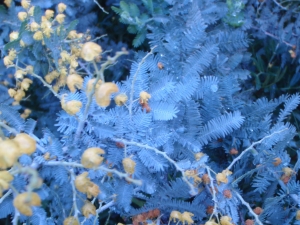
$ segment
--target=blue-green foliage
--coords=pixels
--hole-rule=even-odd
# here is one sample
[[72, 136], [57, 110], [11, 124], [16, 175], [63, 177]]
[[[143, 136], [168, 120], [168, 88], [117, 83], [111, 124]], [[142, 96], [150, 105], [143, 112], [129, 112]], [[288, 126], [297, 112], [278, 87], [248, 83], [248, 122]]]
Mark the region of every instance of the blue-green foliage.
[[[121, 1], [120, 8], [113, 8], [120, 14], [122, 22], [129, 24], [129, 31], [137, 34], [134, 45], [140, 45], [146, 36], [153, 54], [137, 52], [126, 80], [118, 82], [119, 92], [128, 96], [128, 100], [124, 106], [117, 106], [112, 101], [109, 107], [99, 107], [93, 99], [85, 118], [85, 108], [88, 103], [88, 98], [85, 92], [88, 80], [92, 79], [92, 74], [86, 76], [82, 90], [72, 93], [67, 88], [62, 88], [58, 94], [67, 94], [67, 101], [76, 100], [82, 102], [82, 109], [75, 115], [70, 115], [62, 110], [57, 113], [54, 130], [43, 127], [42, 136], [36, 138], [39, 146], [32, 156], [31, 166], [36, 169], [43, 180], [43, 185], [36, 191], [45, 203], [45, 207], [34, 208], [34, 215], [30, 217], [21, 216], [20, 221], [35, 224], [62, 224], [65, 218], [75, 213], [74, 204], [80, 210], [87, 196], [76, 190], [74, 201], [72, 176], [88, 171], [90, 179], [99, 186], [101, 192], [96, 198], [101, 206], [109, 205], [108, 210], [127, 218], [158, 208], [162, 215], [168, 218], [162, 224], [167, 224], [171, 211], [192, 212], [195, 223], [202, 224], [210, 219], [205, 209], [216, 204], [219, 215], [228, 215], [234, 224], [240, 224], [248, 218], [254, 218], [240, 200], [240, 196], [249, 203], [251, 208], [261, 206], [264, 210], [259, 219], [265, 224], [289, 224], [295, 220], [296, 209], [299, 208], [299, 196], [300, 186], [293, 173], [286, 184], [282, 179], [284, 166], [294, 168], [286, 147], [292, 148], [293, 139], [297, 129], [286, 120], [300, 103], [300, 95], [283, 95], [276, 99], [269, 100], [265, 98], [256, 99], [243, 86], [249, 77], [249, 72], [243, 65], [249, 63], [250, 55], [246, 51], [250, 42], [245, 31], [245, 23], [233, 27], [224, 22], [228, 16], [225, 1], [167, 1], [160, 3], [165, 11], [155, 12], [155, 1], [141, 1], [151, 13], [151, 23], [147, 26], [149, 17], [140, 13], [137, 3]], [[20, 119], [17, 109], [13, 107], [1, 96], [0, 121], [5, 121], [18, 132], [34, 133], [35, 122], [31, 119]], [[82, 153], [89, 147], [100, 147], [105, 150], [104, 163], [98, 169], [92, 170], [64, 165], [51, 165], [51, 161], [80, 163]], [[230, 149], [235, 148], [241, 153], [256, 141], [260, 141], [242, 156], [230, 169], [233, 174], [228, 177], [228, 182], [217, 183], [215, 174], [210, 169], [219, 174], [228, 167], [238, 155], [228, 155]], [[136, 164], [135, 171], [129, 178], [142, 181], [142, 185], [137, 185], [115, 173], [109, 174], [103, 168], [114, 169], [125, 174], [122, 161], [126, 157], [130, 157]], [[12, 204], [13, 193], [0, 204], [0, 219], [15, 214]], [[28, 180], [21, 176], [16, 176], [13, 184], [18, 192], [24, 192]], [[150, 110], [144, 109], [139, 101], [141, 91], [147, 91], [151, 96], [148, 102]], [[45, 40], [46, 47], [59, 45], [60, 36], [54, 34], [51, 40]], [[98, 217], [93, 215], [87, 220], [79, 213], [79, 220], [85, 224], [96, 224]], [[197, 182], [196, 178], [201, 177], [209, 172], [214, 179], [211, 183]], [[34, 43], [32, 52], [36, 57], [40, 56], [43, 46]], [[196, 153], [206, 153], [199, 161], [194, 158]], [[183, 175], [188, 171], [195, 171], [196, 177], [188, 176]], [[232, 192], [232, 197], [224, 197], [224, 190]], [[137, 199], [143, 202], [138, 208], [133, 204]], [[50, 162], [43, 157], [46, 152], [50, 153]], [[274, 164], [275, 157], [282, 159], [279, 165]], [[293, 172], [299, 171], [299, 157]], [[54, 65], [59, 56], [53, 52]], [[215, 186], [217, 192], [212, 197], [212, 190]], [[79, 129], [84, 118], [83, 130]], [[38, 72], [42, 72], [42, 65]], [[27, 161], [23, 159], [25, 166]]]

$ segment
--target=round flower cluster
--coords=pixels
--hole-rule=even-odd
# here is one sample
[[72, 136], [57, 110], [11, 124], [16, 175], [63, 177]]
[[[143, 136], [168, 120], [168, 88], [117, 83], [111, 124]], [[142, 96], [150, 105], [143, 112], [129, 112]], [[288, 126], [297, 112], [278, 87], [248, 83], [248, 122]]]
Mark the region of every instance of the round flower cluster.
[[13, 166], [13, 164], [17, 161], [19, 157], [23, 154], [31, 155], [36, 149], [36, 141], [27, 134], [23, 133], [19, 133], [14, 139], [10, 139], [4, 140], [0, 142], [0, 169], [6, 169]]

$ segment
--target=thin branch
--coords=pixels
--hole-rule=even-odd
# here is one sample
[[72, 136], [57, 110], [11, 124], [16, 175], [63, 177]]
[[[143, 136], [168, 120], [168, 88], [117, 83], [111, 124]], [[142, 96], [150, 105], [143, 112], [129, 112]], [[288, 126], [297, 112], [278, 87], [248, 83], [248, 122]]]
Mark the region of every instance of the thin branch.
[[77, 220], [78, 221], [79, 221], [78, 216], [79, 213], [80, 215], [80, 211], [77, 206], [76, 199], [77, 201], [76, 196], [77, 193], [76, 188], [74, 183], [75, 181], [75, 175], [73, 169], [69, 170], [71, 176], [70, 183], [72, 187], [73, 197], [73, 204], [74, 212], [74, 216]]
[[102, 212], [112, 206], [115, 205], [115, 201], [113, 199], [112, 201], [101, 207], [96, 210], [97, 214], [101, 213]]
[[161, 155], [162, 156], [172, 164], [176, 169], [178, 171], [182, 174], [182, 178], [185, 183], [189, 186], [191, 195], [196, 195], [197, 193], [194, 186], [188, 180], [184, 173], [184, 170], [178, 166], [176, 162], [167, 155], [166, 152], [163, 152], [155, 148], [148, 145], [137, 143], [139, 142], [130, 141], [124, 140], [126, 139], [113, 138], [112, 140], [119, 142], [121, 142], [127, 145], [131, 145], [136, 146], [142, 148], [148, 149], [153, 151], [157, 154]]
[[115, 63], [120, 56], [129, 54], [129, 52], [125, 50], [124, 50], [116, 52], [115, 57], [108, 57], [106, 62], [100, 65], [102, 66], [101, 67], [99, 71], [98, 68], [95, 62], [93, 60], [93, 64], [95, 68], [97, 76], [95, 81], [94, 81], [92, 89], [89, 93], [88, 95], [88, 99], [87, 103], [85, 107], [83, 119], [79, 122], [75, 135], [75, 140], [79, 140], [81, 133], [84, 127], [84, 124], [87, 119], [90, 106], [92, 102], [93, 96], [95, 92], [97, 83], [101, 79], [104, 84], [104, 72], [110, 65]]
[[98, 6], [104, 13], [108, 14], [110, 14], [106, 11], [105, 10], [97, 1], [98, 0], [93, 0], [95, 4], [96, 3]]
[[20, 214], [16, 208], [15, 207], [15, 212], [13, 220], [12, 219], [13, 225], [18, 225], [18, 221]]
[[0, 126], [7, 130], [9, 133], [15, 134], [15, 135], [19, 133], [18, 131], [13, 128], [12, 128], [6, 124], [4, 122], [0, 121]]
[[288, 129], [286, 127], [285, 129], [278, 131], [275, 132], [262, 138], [262, 139], [256, 142], [254, 142], [247, 148], [243, 151], [242, 152], [238, 157], [236, 157], [226, 169], [226, 170], [230, 170], [236, 162], [242, 158], [248, 151], [252, 150], [254, 146], [260, 144], [265, 140], [271, 137], [276, 134], [278, 134]]
[[218, 210], [217, 211], [218, 206], [218, 203], [216, 195], [216, 191], [214, 187], [214, 178], [212, 177], [210, 171], [211, 173], [211, 168], [207, 166], [205, 166], [206, 170], [207, 170], [208, 176], [210, 180], [210, 186], [212, 190], [212, 199], [214, 203], [213, 213], [211, 215], [209, 220], [211, 220], [214, 214], [215, 215], [217, 219], [218, 218], [218, 214], [217, 216]]
[[45, 86], [52, 92], [54, 96], [58, 98], [60, 100], [61, 100], [61, 96], [53, 90], [52, 85], [48, 84], [46, 81], [45, 82], [43, 78], [38, 75], [34, 73], [30, 74], [34, 77], [35, 77], [40, 80], [43, 84]]
[[283, 6], [275, 0], [272, 1], [279, 7], [284, 10], [289, 10], [287, 8]]
[[[59, 96], [54, 90], [53, 91], [52, 85], [48, 84], [43, 78], [38, 75], [34, 73], [29, 74], [36, 78], [40, 80], [44, 85], [45, 86], [51, 91], [54, 95], [55, 96], [59, 99], [61, 100], [60, 94]], [[12, 66], [16, 68], [16, 70], [19, 69], [23, 71], [25, 71], [25, 69], [18, 66], [17, 67], [17, 63], [16, 61], [16, 66]]]
[[238, 192], [234, 191], [237, 197], [239, 198], [243, 205], [245, 205], [248, 209], [250, 213], [251, 214], [253, 215], [256, 221], [256, 223], [260, 224], [258, 225], [263, 225], [263, 223], [259, 220], [258, 215], [254, 213], [254, 212], [250, 206], [248, 202], [246, 202], [243, 198]]
[[10, 188], [0, 199], [0, 205], [11, 193], [12, 195], [12, 191]]
[[[115, 169], [110, 169], [103, 166], [100, 166], [94, 169], [96, 170], [98, 169], [108, 173], [113, 173], [117, 175], [118, 177], [123, 178], [128, 181], [140, 186], [141, 184], [142, 186], [142, 181], [131, 178], [128, 174], [120, 172]], [[50, 161], [45, 163], [45, 165], [51, 166], [55, 166], [59, 165], [71, 167], [84, 168], [84, 167], [82, 164], [74, 162], [54, 161]]]
[[266, 35], [274, 39], [284, 43], [285, 44], [290, 47], [293, 47], [294, 45], [284, 40], [283, 40], [280, 38], [272, 34], [267, 31], [266, 31], [261, 28], [255, 27], [257, 26], [252, 26], [252, 28], [259, 30], [260, 30]]
[[153, 50], [158, 46], [154, 46], [148, 54], [144, 57], [143, 58], [139, 64], [138, 63], [138, 67], [133, 77], [132, 83], [131, 86], [130, 98], [129, 105], [129, 109], [130, 119], [132, 116], [132, 111], [133, 103], [134, 87], [135, 82], [137, 78], [137, 76], [140, 70], [142, 65], [145, 61], [147, 57], [153, 54]]

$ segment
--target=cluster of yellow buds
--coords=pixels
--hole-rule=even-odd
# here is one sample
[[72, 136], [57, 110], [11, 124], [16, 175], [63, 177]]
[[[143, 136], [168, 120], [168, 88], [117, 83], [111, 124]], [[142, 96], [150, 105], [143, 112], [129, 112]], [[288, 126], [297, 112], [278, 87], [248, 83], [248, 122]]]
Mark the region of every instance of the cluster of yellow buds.
[[75, 73], [73, 74], [68, 75], [67, 80], [67, 85], [70, 90], [70, 91], [74, 93], [76, 90], [77, 89], [81, 89], [83, 84], [83, 78], [79, 75]]
[[23, 113], [21, 114], [21, 118], [25, 119], [31, 114], [31, 110], [29, 109], [25, 109]]
[[[13, 139], [2, 140], [0, 143], [0, 169], [6, 169], [12, 166], [18, 159], [22, 154], [26, 154], [31, 155], [36, 149], [36, 141], [27, 134], [23, 133], [20, 133]], [[6, 150], [9, 149], [9, 151]]]
[[122, 161], [123, 167], [126, 173], [132, 175], [135, 171], [136, 162], [130, 158], [124, 158]]
[[170, 222], [172, 219], [175, 224], [176, 220], [178, 220], [177, 225], [179, 221], [180, 222], [183, 224], [187, 223], [189, 225], [194, 223], [194, 222], [192, 218], [194, 215], [195, 214], [186, 211], [182, 213], [181, 213], [178, 211], [173, 210], [170, 215], [170, 219], [169, 217]]
[[13, 180], [13, 176], [7, 171], [0, 171], [0, 197], [2, 197], [3, 193], [3, 191], [7, 190], [9, 187], [10, 182]]
[[68, 217], [64, 220], [63, 225], [79, 225], [79, 222], [77, 217], [69, 216], [71, 217]]
[[114, 100], [116, 104], [116, 105], [121, 106], [125, 104], [128, 99], [127, 95], [122, 93], [117, 95], [116, 96], [114, 99]]
[[66, 79], [68, 72], [67, 73], [67, 68], [64, 66], [62, 66], [58, 69], [61, 71], [53, 70], [53, 71], [49, 73], [44, 77], [46, 82], [49, 84], [50, 84], [55, 80], [57, 81], [55, 85], [53, 86], [53, 90], [56, 92], [58, 92], [59, 88], [65, 85], [66, 83]]
[[18, 105], [21, 100], [26, 96], [25, 91], [29, 91], [28, 90], [30, 86], [33, 82], [32, 80], [28, 78], [24, 78], [24, 75], [27, 75], [28, 73], [32, 73], [33, 69], [33, 67], [31, 66], [27, 66], [26, 69], [19, 69], [16, 71], [14, 75], [17, 81], [17, 90], [10, 88], [8, 91], [8, 95], [9, 93], [10, 97], [14, 98], [15, 102], [12, 104], [17, 105]]
[[13, 205], [17, 208], [19, 212], [27, 216], [32, 216], [33, 212], [32, 211], [32, 206], [40, 206], [41, 204], [41, 200], [38, 194], [33, 192], [25, 192], [16, 196], [16, 197], [13, 202]]
[[82, 102], [76, 100], [66, 101], [66, 95], [63, 95], [61, 101], [61, 105], [64, 110], [70, 115], [74, 115], [79, 112], [82, 106]]
[[15, 64], [12, 62], [15, 60], [16, 56], [16, 51], [15, 49], [11, 49], [10, 51], [9, 49], [9, 53], [7, 57], [6, 55], [4, 58], [4, 65], [7, 66]]
[[185, 176], [189, 178], [192, 178], [194, 181], [194, 186], [198, 186], [202, 181], [202, 180], [198, 175], [198, 174], [197, 170], [186, 170], [184, 173]]
[[86, 168], [95, 168], [99, 166], [103, 161], [105, 159], [101, 156], [106, 153], [105, 152], [103, 149], [95, 147], [90, 148], [86, 149], [82, 155], [81, 160], [81, 164]]
[[[54, 31], [53, 32], [53, 27], [52, 27], [55, 21], [59, 24], [63, 23], [65, 19], [65, 15], [63, 13], [67, 7], [64, 3], [59, 3], [57, 9], [57, 15], [55, 16], [53, 10], [46, 10], [44, 16], [41, 17], [41, 23], [39, 24], [35, 21], [33, 16], [34, 10], [34, 6], [30, 6], [30, 1], [28, 0], [22, 0], [21, 2], [21, 6], [23, 7], [25, 11], [22, 11], [18, 13], [18, 17], [21, 22], [22, 20], [22, 22], [26, 20], [31, 21], [28, 24], [27, 28], [32, 32], [34, 32], [33, 37], [33, 39], [39, 41], [43, 41], [44, 37], [44, 36], [49, 38]], [[17, 32], [12, 32], [10, 35], [10, 41], [12, 41], [18, 39], [19, 37]], [[25, 46], [24, 42], [21, 40], [20, 42], [21, 46]], [[59, 32], [60, 27], [58, 27], [56, 32]], [[33, 17], [29, 19], [29, 17]]]
[[89, 215], [96, 215], [96, 207], [89, 201], [85, 201], [85, 203], [81, 209], [83, 215], [87, 218], [89, 218]]
[[106, 82], [106, 83], [101, 84], [99, 88], [96, 89], [95, 96], [96, 101], [99, 106], [105, 107], [109, 106], [111, 97], [111, 94], [115, 93], [119, 91], [118, 86], [114, 83], [110, 82]]
[[77, 190], [85, 194], [87, 194], [88, 199], [89, 198], [99, 196], [97, 195], [101, 192], [100, 191], [99, 187], [88, 178], [88, 172], [83, 172], [82, 174], [78, 175], [75, 179], [75, 186]]
[[228, 170], [223, 170], [222, 173], [218, 173], [216, 176], [216, 179], [218, 183], [219, 186], [221, 182], [224, 183], [228, 183], [228, 179], [227, 177], [232, 174], [232, 172]]
[[[222, 216], [220, 219], [220, 224], [223, 225], [235, 225], [231, 222], [232, 220], [232, 218], [228, 216]], [[208, 221], [204, 224], [207, 225], [219, 225], [219, 223], [216, 223], [213, 219]]]

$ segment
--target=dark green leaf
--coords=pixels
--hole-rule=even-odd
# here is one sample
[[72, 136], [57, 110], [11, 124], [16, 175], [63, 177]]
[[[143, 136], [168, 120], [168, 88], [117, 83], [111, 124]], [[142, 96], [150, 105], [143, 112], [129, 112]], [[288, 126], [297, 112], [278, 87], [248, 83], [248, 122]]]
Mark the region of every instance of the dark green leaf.
[[35, 6], [34, 9], [34, 18], [35, 22], [40, 23], [41, 22], [42, 12], [39, 6]]
[[13, 41], [6, 44], [4, 49], [7, 50], [14, 48], [14, 49], [18, 47], [19, 47], [19, 39], [14, 41]]
[[69, 26], [66, 31], [66, 35], [68, 35], [70, 31], [74, 30], [78, 24], [80, 22], [77, 20], [72, 20], [74, 21], [70, 22]]

